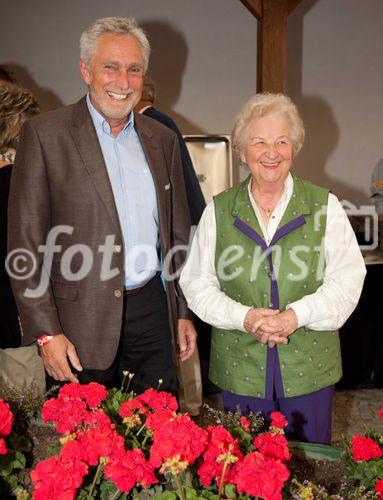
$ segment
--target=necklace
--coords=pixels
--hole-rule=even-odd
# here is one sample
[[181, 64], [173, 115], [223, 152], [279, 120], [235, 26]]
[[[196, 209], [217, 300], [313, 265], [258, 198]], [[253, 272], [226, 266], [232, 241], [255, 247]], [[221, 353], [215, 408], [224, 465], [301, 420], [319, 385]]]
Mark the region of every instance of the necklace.
[[[253, 179], [252, 181], [251, 190], [251, 194], [256, 204], [266, 215], [266, 216], [268, 220], [271, 216], [275, 207], [278, 202], [278, 200], [276, 204], [274, 204], [273, 208], [267, 208], [260, 204], [259, 202], [254, 195], [253, 186]], [[283, 189], [282, 191], [281, 195], [283, 193]], [[280, 199], [280, 196], [277, 198]]]
[[263, 210], [268, 218], [270, 218], [271, 214], [273, 213], [273, 209], [271, 208], [266, 208], [261, 205], [256, 201], [254, 202], [257, 204], [259, 208]]
[[273, 211], [274, 210], [270, 208], [266, 208], [261, 205], [260, 204], [256, 199], [255, 201], [258, 207], [262, 209], [266, 214], [266, 215], [269, 219], [271, 215]]
[[260, 209], [264, 211], [268, 219], [271, 215], [273, 211], [273, 209], [276, 207], [270, 208], [266, 208], [260, 204], [256, 198], [255, 197], [253, 193], [252, 192], [252, 196], [256, 204]]

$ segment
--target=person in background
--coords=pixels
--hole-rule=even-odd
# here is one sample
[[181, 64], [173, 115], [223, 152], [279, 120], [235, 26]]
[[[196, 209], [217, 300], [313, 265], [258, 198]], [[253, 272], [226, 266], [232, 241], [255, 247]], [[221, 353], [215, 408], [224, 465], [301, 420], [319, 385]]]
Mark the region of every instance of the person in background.
[[[80, 41], [80, 72], [89, 92], [79, 102], [35, 117], [24, 123], [10, 192], [9, 213], [10, 220], [9, 250], [27, 249], [37, 263], [24, 279], [11, 279], [23, 330], [23, 344], [37, 342], [47, 373], [47, 387], [58, 382], [99, 382], [109, 387], [121, 384], [125, 370], [135, 374], [130, 387], [137, 392], [157, 386], [160, 378], [164, 390], [176, 391], [174, 360], [176, 349], [182, 362], [194, 353], [196, 335], [185, 300], [177, 280], [168, 279], [165, 292], [160, 276], [165, 258], [173, 247], [188, 245], [190, 225], [177, 136], [166, 127], [132, 110], [140, 98], [145, 74], [149, 63], [150, 45], [146, 35], [133, 18], [106, 18], [97, 20], [83, 32]], [[174, 275], [185, 259], [184, 254], [178, 251], [169, 265], [168, 273]]]
[[371, 183], [371, 197], [374, 204], [377, 212], [379, 216], [383, 216], [383, 158], [375, 166], [372, 174]]
[[[156, 85], [152, 78], [146, 73], [144, 81], [141, 98], [135, 107], [135, 111], [143, 114], [163, 124], [176, 133], [180, 149], [184, 177], [189, 211], [192, 225], [198, 224], [206, 204], [194, 169], [190, 155], [182, 135], [175, 122], [166, 114], [154, 108], [154, 104], [156, 97]], [[186, 362], [177, 365], [177, 369], [179, 384], [179, 391], [180, 407], [182, 411], [186, 411], [194, 416], [199, 415], [203, 405], [201, 369], [198, 349], [196, 349], [192, 357]], [[199, 320], [195, 326], [199, 332], [208, 325], [199, 324]], [[201, 342], [201, 335], [199, 335], [199, 342]]]
[[262, 93], [249, 100], [237, 117], [233, 132], [233, 145], [242, 162], [248, 166], [251, 174], [242, 183], [218, 195], [206, 208], [196, 232], [187, 262], [181, 274], [180, 283], [192, 311], [205, 321], [213, 325], [210, 377], [222, 390], [224, 408], [234, 412], [238, 404], [243, 412], [262, 412], [266, 417], [271, 411], [279, 410], [288, 418], [287, 438], [329, 444], [331, 437], [331, 422], [334, 385], [341, 377], [342, 369], [338, 330], [351, 314], [359, 300], [366, 272], [365, 265], [352, 228], [338, 199], [326, 189], [299, 178], [289, 171], [304, 142], [304, 126], [296, 106], [286, 95]]
[[10, 84], [17, 85], [18, 83], [11, 73], [4, 65], [0, 65], [0, 84]]
[[169, 116], [155, 108], [154, 104], [156, 97], [156, 86], [154, 81], [149, 75], [145, 75], [142, 95], [140, 100], [135, 107], [135, 111], [143, 114], [160, 122], [175, 132], [178, 138], [181, 156], [183, 172], [185, 182], [188, 204], [192, 225], [197, 225], [206, 206], [206, 204], [191, 158], [181, 132], [174, 121]]
[[[30, 92], [9, 82], [4, 86], [0, 81], [0, 222], [0, 260], [1, 264], [0, 271], [0, 349], [20, 347], [21, 343], [21, 336], [17, 310], [5, 264], [7, 253], [8, 201], [10, 181], [22, 124], [28, 118], [39, 113], [39, 107], [35, 98]], [[0, 67], [0, 78], [2, 73]]]

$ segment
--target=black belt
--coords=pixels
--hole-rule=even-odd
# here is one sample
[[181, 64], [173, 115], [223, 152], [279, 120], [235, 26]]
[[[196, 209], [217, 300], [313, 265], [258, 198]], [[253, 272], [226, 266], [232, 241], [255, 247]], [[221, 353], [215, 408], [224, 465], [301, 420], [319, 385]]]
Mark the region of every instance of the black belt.
[[141, 286], [133, 289], [124, 289], [124, 293], [123, 291], [124, 296], [134, 295], [146, 287], [153, 282], [156, 278], [160, 276], [160, 272], [157, 272], [148, 282]]

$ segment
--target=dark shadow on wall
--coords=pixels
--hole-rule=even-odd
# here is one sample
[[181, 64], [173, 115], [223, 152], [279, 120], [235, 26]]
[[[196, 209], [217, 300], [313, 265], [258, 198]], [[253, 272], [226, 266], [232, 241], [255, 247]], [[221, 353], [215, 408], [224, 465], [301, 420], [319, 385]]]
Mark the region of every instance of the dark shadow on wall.
[[152, 20], [146, 20], [140, 24], [147, 34], [151, 44], [152, 50], [149, 67], [149, 72], [157, 86], [157, 99], [155, 105], [156, 108], [172, 117], [183, 134], [202, 134], [207, 133], [197, 123], [193, 122], [186, 117], [174, 110], [181, 94], [183, 77], [187, 61], [189, 49], [184, 35], [168, 22]]
[[24, 67], [16, 64], [10, 63], [4, 63], [12, 72], [17, 80], [19, 84], [31, 92], [36, 98], [39, 104], [42, 111], [47, 111], [55, 109], [64, 105], [60, 98], [50, 89], [44, 88], [39, 86], [37, 82], [33, 79], [28, 70]]
[[321, 186], [330, 188], [333, 193], [341, 199], [347, 199], [351, 201], [360, 199], [365, 196], [362, 190], [357, 190], [347, 184], [347, 179], [343, 183], [331, 175], [331, 171], [326, 170], [326, 164], [328, 159], [335, 149], [338, 143], [341, 132], [335, 118], [330, 106], [321, 96], [304, 96], [294, 99], [301, 111], [306, 130], [306, 137], [305, 142], [301, 151], [298, 155], [294, 163], [294, 170], [297, 175]]
[[326, 171], [326, 164], [329, 157], [336, 148], [341, 133], [330, 105], [320, 96], [311, 95], [303, 95], [302, 87], [303, 71], [303, 41], [304, 15], [317, 4], [319, 0], [305, 0], [291, 13], [288, 19], [287, 42], [287, 93], [298, 106], [302, 114], [306, 128], [306, 138], [305, 143], [294, 164], [296, 174], [322, 186], [331, 188], [332, 192], [341, 199], [358, 200], [365, 198], [364, 192], [349, 186], [347, 182], [342, 182], [332, 176], [330, 171]]

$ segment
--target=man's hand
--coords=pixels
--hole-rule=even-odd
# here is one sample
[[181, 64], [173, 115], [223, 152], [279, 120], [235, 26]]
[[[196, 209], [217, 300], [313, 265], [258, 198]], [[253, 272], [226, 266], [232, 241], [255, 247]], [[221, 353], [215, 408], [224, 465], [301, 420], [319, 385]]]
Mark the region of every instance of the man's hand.
[[271, 320], [279, 315], [279, 310], [276, 310], [264, 308], [256, 308], [254, 309], [250, 309], [246, 315], [244, 322], [245, 329], [260, 342], [263, 344], [272, 343], [276, 344], [287, 343], [286, 337], [281, 337], [282, 328], [274, 325], [269, 324]]
[[185, 361], [191, 357], [195, 349], [196, 345], [197, 333], [191, 320], [179, 319], [178, 322], [178, 341], [179, 353], [178, 355], [181, 361]]
[[48, 374], [56, 380], [61, 381], [66, 381], [78, 383], [78, 378], [71, 370], [68, 359], [73, 367], [78, 371], [82, 371], [82, 367], [74, 346], [65, 336], [64, 334], [56, 334], [49, 343], [39, 348], [39, 353], [42, 359], [45, 368]]

